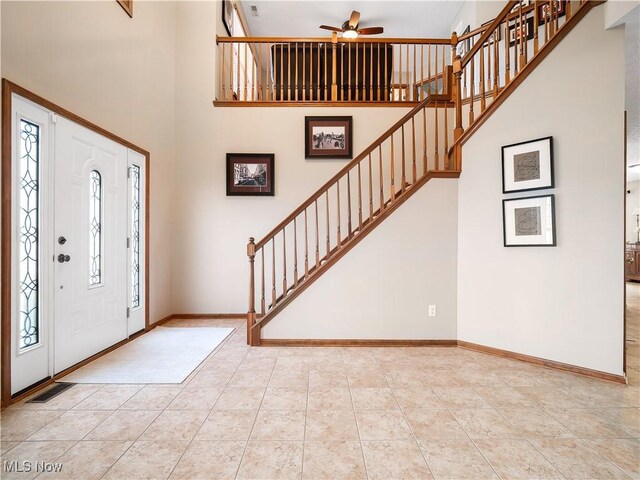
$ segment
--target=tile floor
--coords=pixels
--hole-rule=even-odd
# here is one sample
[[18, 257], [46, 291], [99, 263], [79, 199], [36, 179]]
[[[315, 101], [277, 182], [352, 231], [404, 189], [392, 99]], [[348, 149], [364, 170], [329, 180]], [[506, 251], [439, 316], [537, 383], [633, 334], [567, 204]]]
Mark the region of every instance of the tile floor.
[[[454, 348], [248, 348], [242, 322], [221, 320], [220, 325], [240, 326], [182, 385], [77, 385], [46, 404], [16, 404], [1, 413], [2, 464], [5, 469], [13, 460], [63, 463], [62, 472], [1, 472], [2, 479], [22, 478], [113, 479], [385, 479], [640, 479], [640, 387], [624, 386]], [[174, 325], [211, 325], [211, 321], [183, 321]]]

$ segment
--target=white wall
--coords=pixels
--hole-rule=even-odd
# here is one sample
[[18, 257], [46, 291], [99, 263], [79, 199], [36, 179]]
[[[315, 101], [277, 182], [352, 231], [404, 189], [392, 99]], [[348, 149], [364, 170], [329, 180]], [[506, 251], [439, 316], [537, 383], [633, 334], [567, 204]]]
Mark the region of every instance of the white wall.
[[[262, 330], [262, 338], [293, 339], [456, 339], [456, 240], [457, 218], [457, 180], [437, 179], [429, 182], [296, 299]], [[437, 317], [427, 317], [429, 304], [437, 305]]]
[[493, 0], [477, 1], [470, 0], [465, 2], [456, 16], [450, 28], [452, 32], [457, 29], [460, 24], [462, 30], [456, 33], [461, 34], [468, 24], [472, 30], [495, 18], [505, 5], [505, 2]]
[[620, 24], [619, 22], [630, 12], [640, 4], [639, 0], [608, 0], [604, 6], [604, 22], [605, 28], [611, 28]]
[[[246, 244], [249, 237], [260, 238], [275, 226], [314, 191], [346, 164], [346, 160], [304, 160], [304, 116], [309, 115], [353, 115], [353, 131], [354, 155], [361, 151], [407, 112], [407, 108], [228, 108], [211, 106], [215, 93], [216, 66], [215, 25], [211, 24], [211, 18], [221, 18], [220, 2], [179, 2], [177, 6], [176, 58], [176, 171], [173, 180], [176, 190], [176, 213], [174, 255], [174, 312], [219, 313], [238, 313], [247, 311], [248, 267]], [[275, 153], [275, 197], [226, 197], [225, 182], [226, 153], [234, 152]]]
[[[577, 26], [463, 147], [463, 171], [459, 186], [458, 272], [458, 339], [622, 375], [623, 317], [623, 192], [624, 186], [623, 136], [624, 84], [623, 31], [603, 31], [603, 8], [596, 8]], [[502, 239], [501, 146], [548, 135], [554, 136], [556, 215], [558, 247], [553, 248], [504, 248]], [[566, 72], [599, 72], [577, 77]]]
[[150, 256], [150, 318], [152, 322], [172, 313], [172, 283], [171, 279], [174, 135], [174, 99], [175, 3], [135, 1], [134, 18], [130, 19], [115, 0], [91, 2], [2, 2], [2, 74], [8, 79], [149, 151], [151, 155]]
[[636, 181], [627, 183], [627, 190], [631, 192], [626, 195], [626, 241], [630, 243], [636, 243], [638, 240], [638, 235], [636, 219], [634, 212], [640, 211], [640, 181]]

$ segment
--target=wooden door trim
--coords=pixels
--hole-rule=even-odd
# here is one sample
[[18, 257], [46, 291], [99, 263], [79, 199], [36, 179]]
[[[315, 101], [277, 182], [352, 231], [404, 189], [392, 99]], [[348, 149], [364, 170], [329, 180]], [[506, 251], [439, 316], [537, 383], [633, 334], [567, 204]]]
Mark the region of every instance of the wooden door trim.
[[[1, 370], [2, 388], [0, 393], [2, 408], [12, 403], [11, 392], [11, 314], [12, 262], [11, 255], [12, 241], [11, 222], [12, 200], [12, 149], [12, 95], [16, 94], [36, 104], [140, 154], [145, 157], [145, 310], [145, 330], [149, 330], [149, 279], [150, 265], [149, 261], [150, 229], [150, 156], [149, 152], [54, 103], [6, 79], [2, 79], [2, 154], [1, 165], [2, 179], [1, 222], [2, 226], [0, 256], [2, 264], [0, 299], [0, 343], [2, 347], [2, 363]], [[58, 379], [60, 375], [54, 375], [53, 380]], [[103, 353], [101, 352], [89, 358], [93, 358]], [[31, 390], [21, 396], [32, 393]]]

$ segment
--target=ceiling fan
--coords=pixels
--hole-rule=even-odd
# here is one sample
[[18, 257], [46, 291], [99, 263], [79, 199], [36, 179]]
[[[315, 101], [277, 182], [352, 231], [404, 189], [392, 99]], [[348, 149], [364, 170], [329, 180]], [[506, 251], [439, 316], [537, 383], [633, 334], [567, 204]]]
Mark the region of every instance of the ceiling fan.
[[335, 32], [342, 32], [344, 38], [356, 38], [359, 34], [364, 35], [374, 35], [383, 33], [384, 29], [381, 27], [370, 27], [358, 29], [360, 17], [360, 12], [354, 10], [348, 20], [344, 22], [341, 28], [325, 25], [321, 25], [319, 28]]

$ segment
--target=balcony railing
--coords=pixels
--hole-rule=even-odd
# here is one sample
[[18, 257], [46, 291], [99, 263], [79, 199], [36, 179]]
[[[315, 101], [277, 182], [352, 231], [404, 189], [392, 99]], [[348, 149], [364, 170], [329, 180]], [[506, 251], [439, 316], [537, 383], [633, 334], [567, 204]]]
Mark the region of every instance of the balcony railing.
[[524, 2], [509, 1], [495, 19], [468, 33], [457, 38], [457, 46], [462, 58], [454, 59], [454, 73], [458, 87], [453, 98], [456, 108], [456, 140], [466, 131], [466, 139], [472, 133], [528, 74], [525, 68], [532, 62], [540, 62], [554, 45], [562, 39], [575, 24], [570, 21], [575, 17], [579, 20], [593, 7], [603, 2], [599, 0], [590, 1], [582, 0], [538, 0], [524, 6]]
[[371, 38], [343, 39], [334, 34], [331, 38], [217, 37], [219, 74], [215, 105], [277, 104], [281, 105], [308, 104], [416, 105], [430, 95], [437, 97], [445, 92], [451, 79], [449, 73], [455, 51], [453, 47], [455, 39], [429, 39]]

